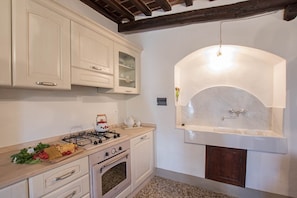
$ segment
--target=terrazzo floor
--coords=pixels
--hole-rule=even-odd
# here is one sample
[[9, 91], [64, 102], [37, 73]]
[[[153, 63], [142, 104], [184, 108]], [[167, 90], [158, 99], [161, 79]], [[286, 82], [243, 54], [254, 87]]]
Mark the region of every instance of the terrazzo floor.
[[133, 198], [235, 198], [233, 197], [222, 194], [210, 191], [199, 187], [186, 184], [174, 181], [160, 177], [156, 176]]

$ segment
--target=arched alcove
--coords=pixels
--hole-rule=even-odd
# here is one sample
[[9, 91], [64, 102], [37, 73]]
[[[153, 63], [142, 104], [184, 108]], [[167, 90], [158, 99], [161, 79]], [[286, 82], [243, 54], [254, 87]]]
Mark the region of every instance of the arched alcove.
[[274, 139], [265, 139], [265, 141], [278, 141], [276, 142], [269, 142], [269, 145], [278, 144], [284, 145], [281, 152], [286, 151], [286, 142], [283, 132], [283, 119], [284, 109], [286, 105], [286, 60], [278, 56], [268, 52], [257, 49], [247, 47], [231, 45], [223, 45], [221, 49], [221, 55], [218, 55], [219, 46], [212, 46], [200, 49], [190, 54], [178, 62], [175, 66], [176, 124], [178, 128], [182, 128], [187, 131], [186, 136], [191, 144], [195, 135], [193, 131], [204, 132], [199, 135], [197, 142], [206, 141], [208, 136], [204, 138], [205, 132], [219, 133], [219, 135], [226, 133], [243, 137], [242, 141], [248, 140], [247, 147], [252, 149], [259, 148], [266, 151], [280, 152], [270, 147], [266, 150], [262, 149], [265, 142], [259, 147], [251, 138], [254, 136], [259, 137], [273, 137]]
[[175, 66], [175, 87], [180, 88], [180, 94], [176, 105], [186, 105], [193, 96], [205, 89], [218, 86], [227, 86], [236, 87], [247, 91], [256, 97], [267, 107], [285, 108], [286, 98], [286, 60], [269, 52], [247, 47], [231, 45], [224, 45], [221, 50], [222, 54], [221, 56], [217, 56], [219, 46], [212, 46], [200, 49], [190, 54], [178, 62]]

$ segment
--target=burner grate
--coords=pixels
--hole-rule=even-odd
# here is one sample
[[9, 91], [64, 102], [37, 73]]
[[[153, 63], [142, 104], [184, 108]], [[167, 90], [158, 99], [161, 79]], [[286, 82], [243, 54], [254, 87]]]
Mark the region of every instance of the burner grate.
[[84, 146], [92, 144], [95, 145], [100, 144], [107, 141], [111, 139], [119, 138], [120, 136], [120, 134], [115, 131], [98, 132], [94, 130], [89, 130], [87, 131], [82, 131], [75, 134], [70, 134], [69, 136], [65, 136], [62, 140], [69, 143], [74, 143], [78, 145], [79, 146]]

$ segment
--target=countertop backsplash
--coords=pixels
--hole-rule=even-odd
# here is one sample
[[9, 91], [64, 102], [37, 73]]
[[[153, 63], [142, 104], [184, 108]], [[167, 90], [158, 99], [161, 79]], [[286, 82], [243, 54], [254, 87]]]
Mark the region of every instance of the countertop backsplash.
[[[181, 123], [185, 123], [187, 125], [193, 125], [208, 126], [253, 129], [270, 130], [274, 127], [278, 127], [282, 126], [282, 120], [283, 109], [269, 107], [265, 107], [260, 100], [248, 92], [244, 90], [232, 87], [221, 86], [219, 87], [215, 87], [209, 88], [195, 95], [190, 101], [187, 106], [176, 106], [180, 108], [181, 116]], [[272, 118], [277, 123], [272, 126]]]

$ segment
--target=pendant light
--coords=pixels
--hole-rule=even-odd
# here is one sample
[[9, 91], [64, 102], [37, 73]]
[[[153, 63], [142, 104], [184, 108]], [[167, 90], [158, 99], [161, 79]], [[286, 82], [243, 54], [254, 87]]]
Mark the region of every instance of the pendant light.
[[219, 49], [217, 53], [217, 55], [218, 57], [222, 55], [221, 49], [222, 43], [222, 22], [220, 22], [219, 37]]

